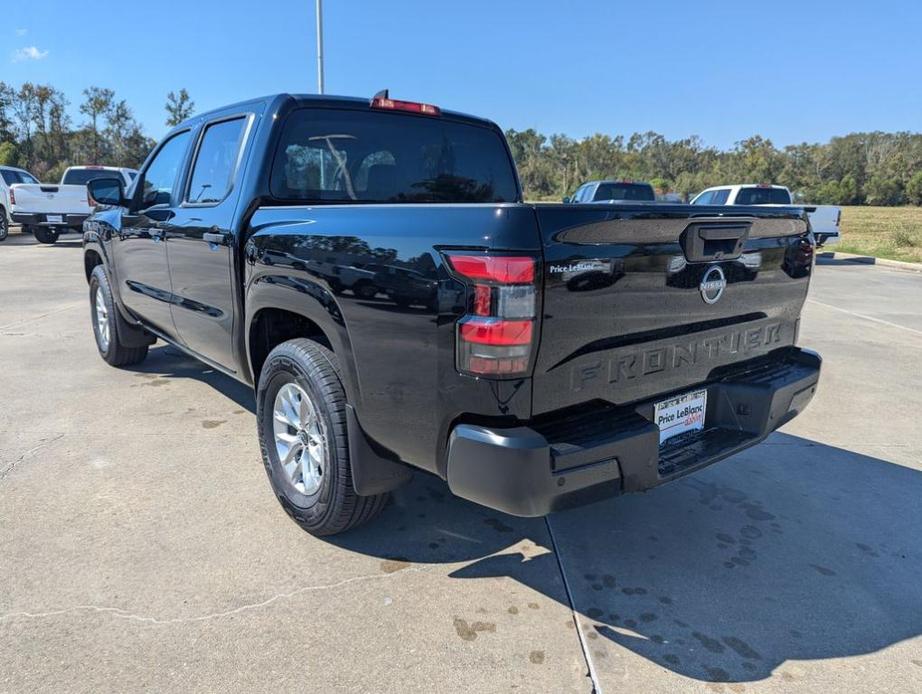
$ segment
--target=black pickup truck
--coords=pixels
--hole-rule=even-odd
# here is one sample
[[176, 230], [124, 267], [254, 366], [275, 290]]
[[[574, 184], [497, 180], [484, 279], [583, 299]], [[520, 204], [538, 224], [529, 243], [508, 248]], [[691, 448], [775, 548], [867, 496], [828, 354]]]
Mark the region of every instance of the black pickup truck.
[[533, 516], [611, 495], [648, 489], [752, 446], [803, 410], [816, 390], [821, 358], [796, 346], [799, 320], [814, 262], [814, 242], [803, 209], [643, 204], [606, 205], [525, 204], [506, 139], [495, 123], [424, 104], [394, 100], [383, 93], [372, 99], [282, 95], [248, 101], [192, 118], [167, 134], [127, 191], [119, 179], [98, 179], [88, 185], [98, 209], [84, 224], [84, 258], [95, 338], [101, 357], [114, 367], [139, 363], [158, 338], [255, 388], [259, 442], [271, 485], [286, 511], [312, 534], [333, 534], [368, 520], [383, 508], [388, 492], [406, 481], [415, 467], [440, 476], [458, 496], [516, 515]]

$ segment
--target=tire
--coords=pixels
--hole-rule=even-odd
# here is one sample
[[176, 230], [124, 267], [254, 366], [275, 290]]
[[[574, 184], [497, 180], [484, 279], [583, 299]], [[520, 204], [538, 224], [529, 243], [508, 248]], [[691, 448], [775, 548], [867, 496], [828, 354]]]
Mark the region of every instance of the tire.
[[[124, 366], [140, 363], [147, 357], [149, 346], [131, 347], [125, 346], [120, 339], [116, 309], [107, 276], [102, 265], [97, 265], [91, 274], [89, 290], [91, 321], [98, 351], [103, 360], [113, 366]], [[99, 315], [104, 309], [107, 320], [101, 321]]]
[[57, 229], [38, 226], [34, 226], [33, 229], [34, 236], [40, 243], [47, 244], [54, 244], [58, 239], [59, 233]]
[[[359, 496], [353, 488], [346, 422], [346, 399], [335, 355], [330, 350], [315, 342], [300, 338], [281, 343], [269, 354], [263, 366], [257, 390], [257, 413], [258, 433], [264, 465], [272, 488], [285, 511], [305, 530], [314, 536], [328, 536], [347, 531], [370, 520], [383, 510], [389, 495]], [[288, 473], [280, 458], [289, 440], [292, 457]], [[310, 451], [319, 450], [318, 457], [311, 458]], [[298, 417], [297, 411], [313, 413]], [[319, 460], [321, 465], [311, 465], [312, 460]], [[277, 419], [276, 410], [284, 415]], [[309, 467], [314, 474], [304, 472]]]
[[8, 236], [9, 232], [9, 222], [5, 210], [0, 206], [0, 242], [5, 241]]
[[353, 293], [358, 297], [366, 300], [374, 298], [378, 294], [378, 289], [373, 283], [365, 281], [360, 281], [353, 286]]

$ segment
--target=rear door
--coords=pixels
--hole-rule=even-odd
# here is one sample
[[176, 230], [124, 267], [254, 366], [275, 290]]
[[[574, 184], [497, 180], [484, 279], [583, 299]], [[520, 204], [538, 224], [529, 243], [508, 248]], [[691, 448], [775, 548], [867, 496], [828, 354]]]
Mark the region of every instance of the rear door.
[[171, 284], [174, 297], [172, 316], [180, 340], [193, 351], [229, 369], [236, 369], [233, 351], [234, 305], [233, 268], [235, 241], [233, 221], [238, 198], [235, 186], [246, 138], [255, 117], [250, 114], [240, 114], [208, 122], [201, 130], [181, 203], [172, 218], [168, 241]]
[[178, 192], [179, 174], [185, 161], [191, 138], [190, 131], [186, 130], [175, 134], [162, 143], [144, 171], [141, 191], [136, 191], [134, 207], [122, 215], [119, 228], [112, 234], [112, 247], [121, 300], [124, 306], [146, 323], [168, 337], [175, 338], [171, 309], [172, 293], [167, 258], [166, 237], [172, 223], [179, 197]]
[[616, 210], [595, 206], [542, 205], [535, 208], [545, 245], [544, 300], [541, 339], [534, 377], [535, 414], [595, 400], [624, 404], [691, 387], [712, 377], [721, 367], [762, 355], [795, 341], [799, 313], [806, 294], [813, 256], [801, 210], [786, 208], [732, 208], [673, 205], [621, 206]]

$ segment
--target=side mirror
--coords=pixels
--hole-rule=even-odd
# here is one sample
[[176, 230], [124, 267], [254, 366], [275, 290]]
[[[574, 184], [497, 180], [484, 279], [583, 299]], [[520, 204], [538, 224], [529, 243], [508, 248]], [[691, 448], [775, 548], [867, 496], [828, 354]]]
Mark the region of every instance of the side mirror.
[[88, 182], [87, 186], [89, 195], [97, 204], [105, 206], [123, 206], [127, 203], [124, 194], [123, 182], [117, 178], [97, 178]]
[[570, 196], [565, 196], [562, 198], [562, 202], [565, 203], [570, 203], [571, 201], [571, 200]]

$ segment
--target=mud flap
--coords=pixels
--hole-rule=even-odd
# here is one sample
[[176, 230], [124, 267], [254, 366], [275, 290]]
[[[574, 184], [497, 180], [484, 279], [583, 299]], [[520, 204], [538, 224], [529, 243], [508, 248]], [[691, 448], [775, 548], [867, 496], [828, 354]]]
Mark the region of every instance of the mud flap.
[[121, 309], [116, 303], [116, 307], [117, 333], [119, 340], [125, 347], [134, 348], [154, 344], [157, 340], [156, 336], [139, 326], [130, 324], [124, 317]]
[[407, 465], [385, 456], [389, 453], [370, 441], [360, 426], [354, 408], [346, 403], [347, 429], [353, 486], [356, 493], [362, 496], [370, 496], [394, 490], [409, 481], [413, 474], [412, 469]]

